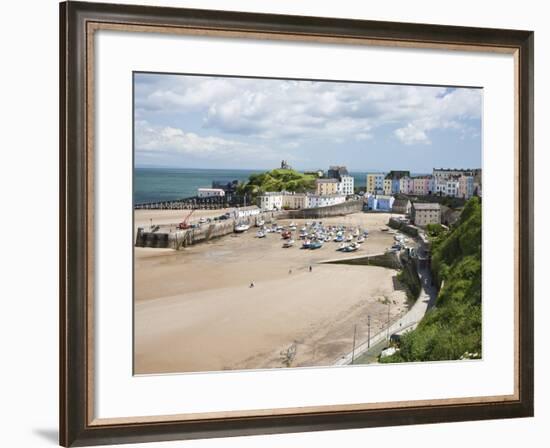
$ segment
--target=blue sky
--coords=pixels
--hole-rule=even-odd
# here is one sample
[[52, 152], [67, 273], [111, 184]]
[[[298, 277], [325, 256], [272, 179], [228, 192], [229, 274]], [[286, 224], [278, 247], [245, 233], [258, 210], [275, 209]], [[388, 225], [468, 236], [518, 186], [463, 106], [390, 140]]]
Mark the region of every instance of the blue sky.
[[433, 167], [481, 167], [481, 127], [482, 89], [311, 81], [281, 80], [136, 73], [134, 77], [135, 111], [135, 166], [192, 168], [267, 169], [277, 167], [284, 158], [296, 169], [325, 169], [330, 165], [345, 165], [353, 172], [376, 170], [408, 169], [416, 173], [431, 172]]

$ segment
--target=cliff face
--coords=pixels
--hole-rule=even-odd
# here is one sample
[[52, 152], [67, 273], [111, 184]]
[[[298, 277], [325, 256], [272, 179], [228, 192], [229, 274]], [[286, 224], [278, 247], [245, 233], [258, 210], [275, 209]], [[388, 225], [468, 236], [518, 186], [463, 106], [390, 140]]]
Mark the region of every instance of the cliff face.
[[380, 361], [388, 362], [452, 360], [463, 358], [481, 358], [481, 204], [478, 198], [472, 198], [466, 205], [456, 226], [449, 232], [438, 237], [433, 241], [432, 258], [433, 279], [441, 286], [435, 308], [428, 312], [415, 330], [403, 336], [400, 342], [400, 350], [394, 355]]

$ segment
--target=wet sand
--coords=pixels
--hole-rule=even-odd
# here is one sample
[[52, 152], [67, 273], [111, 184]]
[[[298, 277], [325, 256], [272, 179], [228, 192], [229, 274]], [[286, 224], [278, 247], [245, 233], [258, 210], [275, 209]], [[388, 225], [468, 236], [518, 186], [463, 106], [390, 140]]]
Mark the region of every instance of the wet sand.
[[[382, 252], [393, 243], [393, 236], [379, 230], [388, 222], [388, 214], [358, 214], [324, 219], [323, 224], [359, 225], [369, 230], [369, 237], [358, 253], [346, 254], [336, 251], [338, 243], [328, 242], [319, 250], [300, 250], [299, 240], [294, 248], [283, 249], [280, 234], [270, 234], [264, 239], [255, 238], [256, 229], [180, 250], [135, 248], [135, 370], [136, 374], [245, 369], [331, 365], [340, 357], [351, 350], [355, 324], [358, 342], [367, 339], [367, 316], [371, 315], [371, 336], [387, 323], [389, 309], [392, 320], [406, 311], [406, 297], [404, 291], [394, 289], [396, 271], [379, 267], [319, 264], [323, 260]], [[136, 226], [148, 224], [152, 218], [154, 224], [178, 223], [182, 218], [182, 211], [136, 211]], [[385, 298], [390, 298], [390, 306], [383, 304]], [[304, 220], [294, 220], [300, 227]], [[279, 221], [284, 225], [290, 221]]]

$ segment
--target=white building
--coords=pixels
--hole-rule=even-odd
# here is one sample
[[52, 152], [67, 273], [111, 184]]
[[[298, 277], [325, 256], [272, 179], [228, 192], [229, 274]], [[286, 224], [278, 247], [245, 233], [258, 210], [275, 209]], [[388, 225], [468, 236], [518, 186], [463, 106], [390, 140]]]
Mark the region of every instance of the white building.
[[279, 192], [266, 192], [260, 196], [259, 196], [258, 200], [260, 209], [264, 211], [270, 210], [281, 210], [283, 206], [283, 193]]
[[452, 177], [454, 178], [449, 178], [446, 183], [446, 195], [454, 197], [459, 196], [460, 183], [459, 178]]
[[307, 195], [307, 208], [313, 208], [324, 207], [344, 203], [346, 199], [346, 195], [342, 194], [333, 194], [331, 195]]
[[346, 195], [346, 196], [355, 194], [354, 193], [354, 177], [350, 175], [341, 175], [340, 177], [339, 190], [342, 194]]
[[249, 217], [258, 215], [260, 214], [260, 210], [261, 209], [256, 206], [246, 206], [248, 207], [243, 207], [235, 209], [234, 212], [234, 216], [236, 219]]
[[198, 188], [198, 197], [200, 198], [217, 197], [223, 197], [225, 196], [225, 192], [223, 189], [215, 188]]

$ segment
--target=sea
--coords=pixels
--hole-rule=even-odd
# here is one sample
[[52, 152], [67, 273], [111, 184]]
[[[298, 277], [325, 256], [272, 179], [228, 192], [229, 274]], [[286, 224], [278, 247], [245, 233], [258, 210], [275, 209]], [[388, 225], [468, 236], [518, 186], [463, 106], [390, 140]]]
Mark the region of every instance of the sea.
[[[266, 169], [249, 170], [239, 169], [214, 169], [168, 168], [134, 168], [134, 204], [174, 200], [196, 196], [198, 187], [212, 187], [212, 181], [228, 181], [238, 180], [242, 182], [247, 181], [250, 174], [266, 172]], [[350, 172], [355, 179], [355, 186], [365, 186], [366, 178], [366, 172], [359, 173]]]

